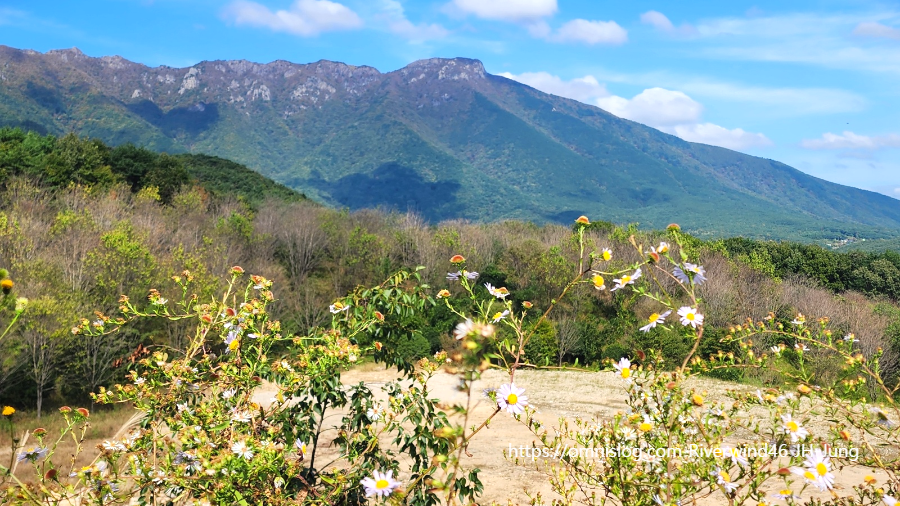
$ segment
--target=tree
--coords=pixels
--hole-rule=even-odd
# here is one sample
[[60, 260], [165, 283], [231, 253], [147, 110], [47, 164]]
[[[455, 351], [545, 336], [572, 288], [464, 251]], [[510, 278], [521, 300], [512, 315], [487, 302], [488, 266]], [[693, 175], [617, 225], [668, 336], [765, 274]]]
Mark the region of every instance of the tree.
[[27, 376], [33, 381], [36, 387], [36, 400], [37, 418], [41, 417], [44, 394], [54, 384], [62, 356], [62, 346], [68, 334], [64, 319], [76, 313], [73, 304], [46, 295], [30, 302], [29, 307], [19, 332], [24, 351]]

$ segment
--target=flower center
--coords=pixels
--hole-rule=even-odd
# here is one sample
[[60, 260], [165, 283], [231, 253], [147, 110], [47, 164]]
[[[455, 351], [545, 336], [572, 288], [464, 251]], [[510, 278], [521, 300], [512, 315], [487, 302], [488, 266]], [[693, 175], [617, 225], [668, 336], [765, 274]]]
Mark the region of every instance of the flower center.
[[826, 475], [828, 471], [827, 466], [823, 463], [819, 462], [816, 466], [816, 470], [820, 476], [824, 476]]
[[788, 429], [792, 432], [796, 432], [799, 428], [798, 424], [797, 423], [793, 421], [789, 421], [786, 425]]
[[687, 313], [685, 316], [687, 320], [692, 321], [695, 319], [695, 314], [693, 313]]
[[493, 317], [494, 320], [500, 319], [502, 317], [502, 313], [501, 312], [497, 312]]
[[649, 316], [648, 320], [652, 323], [659, 319], [659, 314], [657, 313], [653, 313]]
[[621, 376], [623, 379], [627, 379], [630, 377], [631, 373], [631, 369], [629, 368], [623, 368], [621, 371]]
[[652, 429], [652, 425], [648, 422], [643, 422], [639, 425], [639, 429], [643, 432], [648, 432]]
[[381, 479], [376, 482], [376, 488], [380, 490], [381, 489], [385, 489], [389, 487], [389, 483], [386, 479]]
[[719, 474], [721, 479], [726, 482], [730, 482], [730, 478], [729, 474], [725, 471], [720, 471], [720, 473]]
[[516, 394], [512, 393], [508, 395], [507, 399], [507, 403], [511, 405], [513, 405], [517, 404], [518, 398]]
[[630, 282], [632, 277], [627, 275], [622, 277], [622, 284], [626, 284]]
[[816, 479], [815, 475], [811, 472], [807, 470], [807, 471], [804, 472], [804, 477], [807, 479], [811, 481], [813, 481]]

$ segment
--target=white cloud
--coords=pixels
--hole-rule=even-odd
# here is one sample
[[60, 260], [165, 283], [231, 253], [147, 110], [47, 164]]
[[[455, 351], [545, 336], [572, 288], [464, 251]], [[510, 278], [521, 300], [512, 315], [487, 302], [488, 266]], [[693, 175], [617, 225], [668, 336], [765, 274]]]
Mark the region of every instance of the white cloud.
[[591, 103], [598, 99], [610, 95], [604, 84], [599, 83], [596, 78], [590, 75], [566, 81], [557, 76], [544, 72], [524, 73], [517, 75], [505, 72], [499, 75], [525, 84], [547, 93], [580, 101], [586, 103]]
[[622, 44], [627, 42], [627, 31], [614, 21], [593, 21], [582, 19], [576, 19], [568, 22], [561, 26], [556, 33], [551, 39], [560, 42], [580, 42], [592, 45], [601, 43], [606, 44]]
[[656, 87], [645, 90], [631, 99], [615, 96], [598, 99], [596, 105], [618, 116], [656, 127], [664, 127], [696, 122], [700, 119], [703, 109], [702, 105], [692, 99], [683, 92], [668, 90]]
[[363, 23], [360, 17], [353, 11], [342, 4], [325, 0], [296, 0], [288, 10], [279, 10], [272, 12], [268, 7], [255, 2], [244, 0], [235, 0], [224, 9], [223, 16], [238, 25], [268, 28], [274, 31], [285, 32], [306, 37], [315, 36], [322, 32], [340, 30], [348, 30], [362, 27]]
[[819, 139], [806, 139], [801, 142], [802, 147], [810, 149], [857, 149], [872, 150], [884, 148], [895, 148], [900, 147], [900, 135], [896, 134], [889, 134], [881, 136], [871, 136], [859, 135], [849, 131], [845, 131], [841, 134], [826, 133]]
[[415, 24], [407, 19], [402, 4], [396, 0], [382, 0], [382, 13], [377, 17], [385, 22], [389, 31], [412, 41], [422, 41], [446, 37], [450, 32], [439, 24], [424, 24], [426, 23]]
[[852, 33], [853, 35], [878, 38], [886, 38], [900, 40], [900, 29], [890, 27], [886, 25], [876, 22], [860, 22], [854, 29]]
[[615, 115], [654, 127], [688, 141], [709, 144], [736, 150], [773, 145], [772, 141], [763, 134], [748, 132], [740, 128], [730, 129], [711, 123], [700, 123], [704, 107], [683, 92], [656, 87], [647, 89], [630, 99], [610, 94], [603, 83], [599, 82], [596, 77], [589, 75], [567, 81], [546, 72], [521, 73], [517, 75], [506, 72], [500, 75], [526, 84], [544, 92], [595, 105]]
[[533, 20], [553, 15], [558, 10], [557, 0], [453, 0], [452, 7], [465, 14], [471, 14], [483, 19], [487, 19], [507, 21], [518, 21]]
[[696, 34], [697, 30], [691, 25], [686, 23], [676, 28], [671, 21], [663, 14], [657, 11], [649, 11], [641, 14], [640, 19], [642, 23], [651, 25], [660, 31], [670, 35], [683, 36], [688, 36]]
[[711, 123], [698, 123], [687, 125], [678, 125], [674, 127], [674, 134], [686, 141], [713, 145], [735, 150], [771, 146], [773, 142], [763, 134], [748, 132], [740, 128], [730, 129]]

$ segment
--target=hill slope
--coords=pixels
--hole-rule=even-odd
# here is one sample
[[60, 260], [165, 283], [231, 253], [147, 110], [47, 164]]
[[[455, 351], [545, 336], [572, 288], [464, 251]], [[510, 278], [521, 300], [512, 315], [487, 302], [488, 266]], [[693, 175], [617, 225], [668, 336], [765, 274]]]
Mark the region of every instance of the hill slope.
[[479, 61], [459, 58], [421, 60], [392, 73], [326, 61], [303, 65], [280, 61], [264, 64], [241, 61], [205, 61], [187, 69], [151, 68], [116, 57], [91, 58], [74, 49], [43, 53], [0, 46], [0, 125], [20, 126], [50, 133], [73, 131], [115, 144], [131, 142], [158, 150], [208, 153], [237, 161], [325, 203], [353, 208], [383, 206], [415, 210], [431, 220], [454, 218], [489, 220], [508, 218], [566, 222], [581, 214], [618, 222], [640, 219], [643, 225], [661, 227], [674, 220], [699, 236], [741, 234], [755, 237], [824, 239], [856, 234], [868, 237], [900, 236], [900, 201], [879, 194], [826, 182], [780, 163], [706, 145], [691, 143], [578, 102], [550, 95], [502, 77], [487, 74]]

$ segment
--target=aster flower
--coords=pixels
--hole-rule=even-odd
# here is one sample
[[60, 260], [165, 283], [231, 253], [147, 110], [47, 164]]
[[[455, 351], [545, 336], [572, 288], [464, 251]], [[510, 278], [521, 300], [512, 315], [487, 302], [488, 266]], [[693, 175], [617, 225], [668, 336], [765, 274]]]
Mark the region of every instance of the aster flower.
[[639, 267], [633, 274], [629, 275], [624, 275], [620, 278], [614, 279], [615, 285], [611, 291], [615, 291], [619, 289], [623, 288], [627, 285], [633, 284], [635, 280], [640, 279], [642, 272]]
[[462, 275], [462, 272], [458, 271], [453, 273], [448, 273], [446, 279], [450, 281], [458, 281]]
[[19, 462], [26, 461], [26, 460], [33, 463], [46, 457], [50, 449], [43, 447], [32, 447], [19, 453], [17, 459]]
[[480, 273], [476, 272], [463, 271], [464, 276], [469, 280], [473, 280], [477, 278], [479, 274]]
[[669, 247], [668, 243], [664, 242], [660, 242], [659, 246], [655, 248], [651, 247], [652, 251], [659, 254], [663, 254], [669, 251]]
[[485, 286], [490, 294], [498, 298], [499, 299], [504, 300], [509, 294], [508, 288], [503, 287], [497, 288], [493, 287], [490, 283], [485, 283], [484, 287]]
[[723, 488], [727, 494], [732, 494], [738, 487], [737, 483], [731, 481], [731, 478], [728, 472], [720, 469], [716, 474], [717, 484]]
[[496, 395], [499, 408], [504, 409], [513, 415], [518, 415], [524, 413], [524, 409], [528, 404], [528, 398], [524, 395], [525, 389], [517, 387], [514, 383], [502, 385], [498, 390]]
[[648, 324], [638, 329], [644, 332], [649, 332], [651, 328], [655, 328], [658, 324], [662, 324], [667, 316], [671, 314], [671, 309], [661, 314], [657, 313], [652, 313], [648, 318]]
[[231, 449], [234, 454], [249, 461], [253, 457], [254, 453], [247, 445], [245, 441], [241, 440], [243, 441], [238, 441], [232, 444]]
[[294, 443], [294, 448], [297, 450], [300, 457], [304, 457], [307, 453], [308, 449], [307, 443], [297, 438]]
[[369, 408], [366, 413], [367, 417], [374, 422], [376, 422], [380, 420], [381, 416], [380, 411], [374, 408]]
[[632, 428], [627, 426], [623, 426], [621, 430], [623, 439], [627, 441], [632, 441], [636, 439], [637, 435], [636, 431]]
[[224, 390], [221, 394], [222, 398], [226, 400], [232, 398], [236, 393], [236, 389], [232, 388]]
[[483, 397], [489, 400], [493, 400], [493, 397], [495, 397], [497, 393], [497, 388], [492, 387], [488, 387], [483, 389]]
[[509, 312], [509, 310], [503, 310], [505, 311], [495, 313], [492, 318], [492, 323], [496, 323], [504, 319], [508, 316]]
[[818, 448], [813, 450], [804, 462], [805, 470], [801, 475], [808, 480], [812, 477], [812, 483], [816, 485], [821, 491], [831, 490], [834, 486], [834, 476], [831, 471], [830, 459], [826, 452]]
[[644, 415], [642, 422], [638, 424], [638, 430], [645, 433], [653, 430], [654, 425], [652, 419], [648, 415]]
[[246, 423], [250, 422], [252, 418], [252, 414], [248, 411], [240, 410], [234, 409], [236, 410], [232, 410], [232, 415], [231, 417], [232, 421]]
[[859, 342], [859, 339], [855, 338], [855, 335], [852, 333], [850, 333], [843, 337], [843, 341], [845, 342], [852, 343]]
[[882, 497], [882, 501], [888, 506], [896, 506], [900, 501], [891, 496], [886, 495]]
[[597, 274], [590, 279], [595, 289], [602, 291], [606, 289], [605, 282], [604, 278], [601, 275]]
[[389, 496], [396, 489], [400, 486], [399, 482], [395, 481], [392, 476], [392, 471], [388, 470], [385, 474], [379, 471], [374, 471], [372, 477], [365, 478], [359, 483], [365, 488], [366, 497], [379, 497], [384, 498]]
[[806, 438], [810, 433], [798, 422], [793, 420], [790, 414], [786, 414], [781, 416], [783, 425], [782, 426], [783, 433], [790, 435], [791, 441], [793, 444]]
[[[674, 275], [678, 281], [684, 284], [689, 284], [691, 280], [692, 275], [694, 284], [699, 285], [706, 281], [705, 273], [705, 269], [701, 266], [687, 262], [686, 262], [683, 267], [676, 267], [672, 270]], [[689, 272], [691, 276], [688, 275]]]
[[618, 363], [614, 364], [614, 366], [619, 376], [624, 379], [629, 380], [631, 376], [631, 363], [628, 358], [622, 357]]
[[696, 308], [685, 306], [679, 309], [677, 313], [681, 318], [681, 322], [684, 327], [689, 325], [696, 329], [698, 325], [703, 325], [704, 316], [698, 313]]
[[455, 339], [461, 340], [467, 336], [475, 331], [475, 323], [470, 319], [466, 319], [465, 321], [458, 324], [455, 328], [453, 332]]
[[777, 492], [772, 494], [773, 498], [787, 501], [790, 500], [797, 500], [801, 498], [794, 494], [792, 490], [788, 489], [782, 489]]
[[608, 261], [611, 260], [612, 256], [612, 250], [608, 248], [604, 248], [601, 253], [601, 257], [604, 261]]
[[723, 452], [726, 457], [731, 459], [733, 465], [745, 466], [748, 465], [748, 460], [744, 456], [741, 451], [737, 448], [726, 446], [722, 447]]
[[349, 304], [346, 305], [339, 301], [336, 301], [335, 303], [329, 306], [329, 309], [332, 314], [337, 314], [344, 311], [348, 310], [350, 306]]

